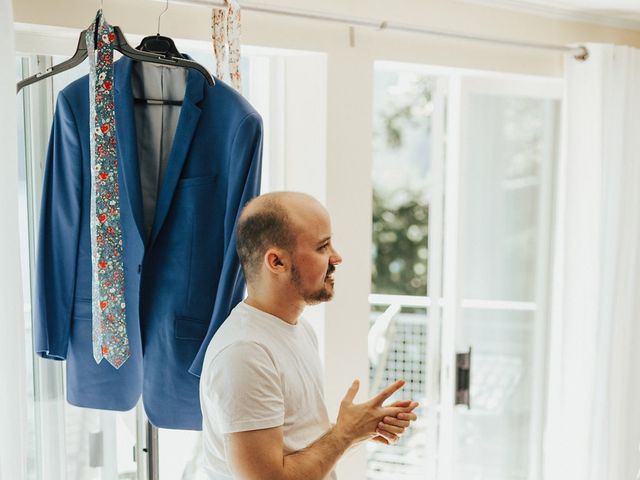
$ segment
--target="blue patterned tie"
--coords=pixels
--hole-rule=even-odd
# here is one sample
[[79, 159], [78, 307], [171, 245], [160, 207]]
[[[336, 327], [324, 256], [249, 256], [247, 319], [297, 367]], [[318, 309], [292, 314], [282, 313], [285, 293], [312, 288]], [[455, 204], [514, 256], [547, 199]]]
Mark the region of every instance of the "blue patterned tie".
[[113, 55], [115, 34], [112, 26], [105, 22], [101, 9], [97, 14], [95, 23], [88, 28], [86, 38], [90, 66], [89, 75], [91, 170], [91, 221], [92, 285], [92, 339], [94, 360], [98, 363], [104, 358], [117, 369], [121, 367], [130, 355], [129, 344], [126, 329], [124, 273], [119, 195], [113, 84]]

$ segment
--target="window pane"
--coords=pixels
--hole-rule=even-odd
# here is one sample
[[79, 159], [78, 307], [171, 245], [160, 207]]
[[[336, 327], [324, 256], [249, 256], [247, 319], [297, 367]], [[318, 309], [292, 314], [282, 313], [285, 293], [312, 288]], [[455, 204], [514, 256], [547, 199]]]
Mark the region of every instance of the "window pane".
[[[24, 304], [26, 368], [27, 378], [26, 383], [28, 404], [26, 409], [27, 415], [27, 439], [26, 443], [28, 480], [35, 480], [37, 472], [35, 417], [34, 403], [35, 399], [34, 388], [33, 353], [31, 318], [31, 297], [29, 265], [28, 218], [26, 164], [26, 142], [27, 136], [23, 98], [20, 94], [16, 104], [18, 136], [19, 208], [19, 223], [20, 249], [22, 272], [22, 285]], [[16, 57], [16, 80], [23, 79], [23, 62], [26, 68], [27, 59], [22, 57]]]
[[[504, 95], [498, 91], [499, 81], [474, 84], [470, 81], [463, 97], [460, 146], [459, 282], [462, 299], [462, 318], [457, 319], [456, 344], [460, 352], [472, 347], [471, 368], [470, 409], [458, 406], [453, 417], [454, 444], [453, 465], [454, 479], [503, 480], [528, 479], [540, 466], [542, 412], [544, 408], [545, 304], [551, 215], [553, 167], [556, 157], [559, 122], [559, 101], [553, 97], [555, 89], [549, 89], [548, 98], [529, 96], [525, 93]], [[533, 91], [533, 84], [514, 79], [510, 85], [524, 92]]]
[[408, 295], [426, 298], [427, 290], [429, 198], [431, 164], [432, 100], [435, 78], [396, 65], [376, 63], [374, 76], [373, 121], [374, 128], [372, 177], [373, 191], [372, 270], [371, 293], [382, 294], [389, 302], [381, 307], [373, 305], [369, 337], [370, 385], [372, 395], [388, 384], [402, 378], [408, 381], [396, 398], [417, 400], [421, 405], [417, 411], [419, 419], [394, 447], [368, 442], [368, 479], [423, 479], [427, 471], [428, 440], [427, 435], [427, 419], [425, 415], [428, 350], [427, 345], [428, 326], [427, 309], [403, 306], [395, 295]]
[[[54, 480], [133, 479], [137, 476], [133, 455], [136, 435], [135, 428], [135, 412], [108, 412], [75, 407], [67, 403], [65, 397], [63, 363], [36, 357], [33, 352], [31, 308], [36, 236], [39, 212], [42, 173], [51, 124], [50, 112], [59, 91], [71, 82], [87, 73], [86, 63], [80, 66], [26, 88], [18, 98], [19, 137], [20, 169], [20, 234], [24, 284], [27, 369], [27, 394], [30, 401], [28, 408], [28, 476], [30, 480], [50, 479]], [[16, 67], [18, 76], [27, 76], [43, 69], [48, 57], [30, 58], [17, 59]], [[52, 57], [53, 65], [62, 62], [66, 57]], [[48, 89], [53, 84], [52, 92]]]
[[461, 197], [462, 227], [461, 244], [464, 273], [461, 277], [463, 298], [469, 298], [518, 301], [535, 301], [540, 227], [539, 223], [542, 174], [543, 165], [549, 165], [555, 152], [556, 130], [559, 111], [558, 100], [473, 94], [470, 98], [466, 117], [464, 121], [466, 134], [463, 140], [466, 149], [462, 161]]
[[374, 144], [372, 179], [373, 183], [373, 226], [372, 293], [415, 295], [425, 296], [427, 291], [428, 223], [428, 186], [431, 161], [431, 126], [433, 78], [415, 72], [390, 70], [377, 65], [374, 80]]
[[528, 478], [531, 442], [531, 418], [533, 406], [534, 370], [534, 314], [530, 312], [507, 312], [464, 309], [462, 324], [467, 339], [472, 348], [471, 379], [470, 392], [471, 408], [459, 407], [454, 418], [455, 445], [453, 462], [456, 480], [478, 479], [487, 480], [524, 480]]
[[386, 323], [379, 310], [375, 307], [371, 317], [371, 332], [369, 336], [370, 378], [371, 395], [399, 379], [405, 379], [407, 383], [401, 390], [390, 398], [388, 402], [401, 399], [410, 399], [420, 402], [421, 406], [415, 411], [419, 418], [403, 436], [398, 444], [392, 447], [373, 442], [367, 442], [368, 466], [367, 479], [423, 480], [426, 472], [427, 439], [426, 420], [423, 407], [426, 403], [427, 326], [426, 309], [404, 308]]

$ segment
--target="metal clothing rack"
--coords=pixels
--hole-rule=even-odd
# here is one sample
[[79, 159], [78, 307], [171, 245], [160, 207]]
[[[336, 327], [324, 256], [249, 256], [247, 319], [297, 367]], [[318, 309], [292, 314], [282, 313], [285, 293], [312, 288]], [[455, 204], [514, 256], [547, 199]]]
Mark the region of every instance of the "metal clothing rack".
[[[471, 35], [458, 32], [441, 30], [382, 20], [376, 20], [346, 16], [330, 13], [320, 12], [247, 2], [240, 2], [241, 10], [269, 14], [281, 15], [298, 18], [344, 24], [350, 26], [355, 26], [371, 28], [381, 31], [386, 30], [429, 35], [471, 41], [489, 43], [513, 47], [570, 53], [578, 60], [586, 60], [590, 54], [585, 46], [572, 46], [540, 43], [517, 41], [494, 37]], [[170, 0], [175, 3], [213, 7], [226, 7], [224, 0]]]

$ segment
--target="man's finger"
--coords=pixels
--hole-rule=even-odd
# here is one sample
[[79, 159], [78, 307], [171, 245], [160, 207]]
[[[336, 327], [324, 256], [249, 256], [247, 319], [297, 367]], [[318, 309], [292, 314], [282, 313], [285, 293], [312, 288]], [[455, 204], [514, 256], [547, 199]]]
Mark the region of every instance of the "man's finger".
[[378, 427], [379, 430], [384, 430], [384, 431], [392, 433], [399, 436], [403, 434], [405, 430], [404, 428], [389, 424], [383, 422], [379, 422]]
[[376, 430], [376, 434], [382, 437], [387, 440], [388, 444], [395, 444], [399, 440], [398, 436], [390, 432], [377, 428]]
[[353, 403], [353, 401], [358, 391], [359, 387], [359, 381], [360, 380], [356, 379], [349, 388], [343, 400], [344, 401], [349, 403]]
[[[390, 408], [388, 407], [397, 408], [401, 408], [404, 413], [409, 413], [416, 409], [419, 404], [416, 402], [411, 402], [406, 406], [401, 406], [403, 405], [405, 401], [401, 401], [403, 402], [395, 402], [393, 403], [388, 405], [384, 405], [383, 408]], [[397, 406], [396, 403], [400, 403]]]
[[389, 442], [383, 437], [379, 435], [377, 435], [370, 439], [373, 441], [384, 444], [385, 445], [389, 445]]
[[392, 384], [387, 387], [371, 399], [371, 403], [375, 405], [380, 405], [388, 398], [405, 384], [405, 380], [398, 380]]
[[393, 425], [404, 428], [408, 428], [410, 425], [410, 421], [406, 420], [402, 420], [395, 417], [385, 416], [382, 421], [387, 424], [392, 425]]
[[[381, 407], [379, 411], [381, 416], [388, 416], [397, 417], [401, 414], [406, 415], [410, 414], [411, 410], [409, 408], [411, 407]], [[407, 418], [400, 418], [404, 420], [407, 420]]]
[[398, 419], [402, 420], [413, 421], [417, 420], [417, 415], [413, 413], [407, 412], [402, 412], [397, 415]]
[[402, 407], [407, 408], [407, 411], [411, 411], [418, 407], [419, 403], [414, 401], [408, 400], [398, 400], [386, 405], [383, 406], [386, 407]]

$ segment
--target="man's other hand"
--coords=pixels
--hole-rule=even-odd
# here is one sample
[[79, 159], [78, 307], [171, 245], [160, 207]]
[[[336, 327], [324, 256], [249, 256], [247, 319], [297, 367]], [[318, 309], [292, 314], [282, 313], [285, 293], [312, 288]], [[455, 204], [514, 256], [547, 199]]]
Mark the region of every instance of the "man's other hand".
[[419, 406], [418, 402], [407, 400], [399, 400], [387, 406], [392, 407], [406, 407], [411, 410], [399, 413], [396, 417], [385, 416], [378, 426], [377, 433], [371, 440], [388, 445], [392, 445], [397, 443], [402, 435], [409, 426], [411, 422], [417, 420], [417, 415], [411, 411]]
[[[398, 380], [384, 389], [370, 400], [360, 404], [352, 403], [359, 389], [359, 381], [355, 380], [347, 392], [341, 403], [337, 420], [334, 428], [337, 433], [353, 444], [363, 440], [380, 436], [380, 425], [385, 417], [395, 418], [404, 423], [416, 416], [410, 412], [417, 406], [412, 404], [416, 402], [400, 401], [401, 405], [382, 406], [383, 402], [404, 385], [405, 380]], [[382, 432], [385, 438], [397, 435], [388, 430], [393, 426], [388, 425]], [[408, 413], [411, 417], [401, 418]], [[394, 428], [402, 428], [395, 425]]]

